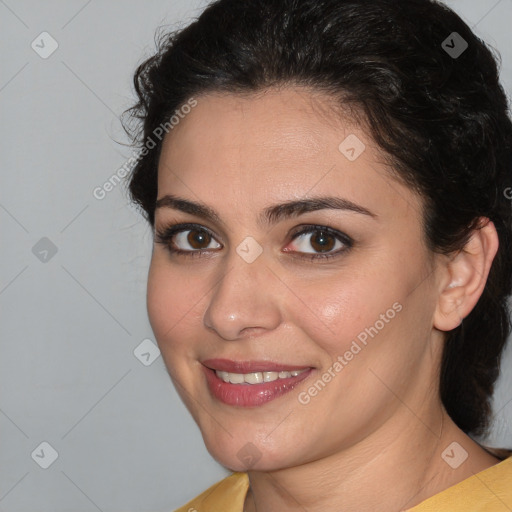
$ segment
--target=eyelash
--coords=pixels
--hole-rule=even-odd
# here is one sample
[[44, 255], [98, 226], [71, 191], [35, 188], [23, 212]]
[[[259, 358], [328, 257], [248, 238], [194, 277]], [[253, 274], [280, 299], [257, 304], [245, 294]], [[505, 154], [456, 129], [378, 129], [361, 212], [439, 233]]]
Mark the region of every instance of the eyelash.
[[[217, 241], [212, 232], [208, 229], [198, 224], [188, 223], [171, 225], [155, 231], [155, 242], [164, 245], [168, 251], [172, 254], [188, 257], [200, 257], [201, 255], [209, 253], [211, 249], [184, 250], [176, 248], [171, 245], [174, 236], [184, 231], [195, 230], [209, 234], [211, 238]], [[301, 229], [294, 231], [290, 234], [292, 241], [302, 235], [321, 231], [332, 236], [337, 240], [343, 243], [345, 247], [334, 252], [328, 253], [303, 253], [295, 251], [286, 251], [295, 253], [298, 257], [310, 260], [328, 259], [340, 256], [350, 250], [354, 246], [354, 241], [347, 235], [331, 228], [327, 226], [317, 225], [309, 225]]]

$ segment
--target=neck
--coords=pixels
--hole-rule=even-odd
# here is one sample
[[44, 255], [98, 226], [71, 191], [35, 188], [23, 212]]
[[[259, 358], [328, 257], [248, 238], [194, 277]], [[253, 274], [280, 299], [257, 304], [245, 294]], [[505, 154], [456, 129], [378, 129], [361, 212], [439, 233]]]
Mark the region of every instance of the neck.
[[[301, 466], [271, 471], [249, 472], [250, 490], [246, 499], [245, 512], [277, 511], [286, 512], [305, 510], [309, 512], [336, 510], [347, 512], [378, 511], [387, 512], [403, 511], [486, 468], [500, 461], [484, 450], [455, 425], [439, 402], [434, 407], [426, 408], [418, 415], [414, 414], [406, 407], [402, 407], [400, 412], [378, 430], [348, 449], [341, 450], [324, 458], [306, 463]], [[445, 449], [454, 441], [460, 444], [470, 455], [457, 469], [453, 469], [441, 456]]]

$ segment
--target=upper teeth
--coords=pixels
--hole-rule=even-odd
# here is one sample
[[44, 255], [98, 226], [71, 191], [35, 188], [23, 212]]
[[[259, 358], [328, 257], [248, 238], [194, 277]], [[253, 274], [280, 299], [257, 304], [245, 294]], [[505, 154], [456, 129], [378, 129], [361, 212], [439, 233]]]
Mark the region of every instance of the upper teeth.
[[272, 372], [274, 371], [266, 372], [257, 372], [242, 374], [227, 372], [216, 370], [216, 375], [226, 383], [239, 384], [247, 383], [248, 384], [256, 384], [264, 382], [271, 382], [280, 379], [294, 377], [306, 371], [307, 369], [290, 371]]

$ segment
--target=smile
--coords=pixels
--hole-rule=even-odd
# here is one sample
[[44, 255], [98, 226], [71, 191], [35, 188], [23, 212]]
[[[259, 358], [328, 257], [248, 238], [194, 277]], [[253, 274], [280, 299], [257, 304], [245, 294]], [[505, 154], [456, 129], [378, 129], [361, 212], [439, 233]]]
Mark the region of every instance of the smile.
[[227, 383], [236, 384], [251, 384], [249, 385], [259, 384], [263, 382], [273, 382], [279, 379], [287, 379], [291, 377], [295, 377], [308, 370], [303, 368], [302, 370], [284, 371], [277, 372], [271, 371], [247, 373], [246, 374], [234, 373], [216, 370], [215, 372], [218, 377]]
[[230, 406], [249, 407], [260, 406], [286, 394], [301, 382], [311, 375], [314, 369], [310, 367], [303, 367], [264, 362], [240, 362], [222, 359], [203, 361], [203, 369], [210, 394], [214, 399]]

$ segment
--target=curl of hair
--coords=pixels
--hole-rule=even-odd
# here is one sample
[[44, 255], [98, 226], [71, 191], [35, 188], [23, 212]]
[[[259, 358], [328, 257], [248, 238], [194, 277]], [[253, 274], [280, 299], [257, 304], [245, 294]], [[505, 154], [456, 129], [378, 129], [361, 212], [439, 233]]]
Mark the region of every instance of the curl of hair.
[[[451, 9], [435, 0], [243, 0], [218, 0], [210, 4], [195, 21], [183, 29], [160, 34], [157, 52], [138, 67], [133, 80], [139, 101], [125, 113], [138, 122], [138, 130], [130, 132], [140, 145], [189, 98], [213, 92], [248, 94], [283, 85], [304, 86], [330, 94], [343, 107], [360, 113], [373, 138], [388, 156], [396, 177], [422, 196], [424, 204], [424, 234], [430, 250], [445, 254], [461, 251], [483, 216], [495, 223], [500, 244], [483, 293], [475, 307], [459, 327], [447, 333], [440, 372], [440, 392], [443, 405], [456, 424], [467, 434], [482, 435], [488, 429], [491, 410], [490, 401], [500, 368], [501, 355], [511, 328], [507, 300], [512, 288], [512, 201], [504, 194], [512, 185], [512, 125], [508, 112], [507, 98], [499, 82], [497, 61], [492, 52]], [[130, 194], [153, 226], [161, 143], [138, 161], [130, 177]], [[442, 42], [455, 31], [469, 44], [459, 58], [453, 58], [442, 48]]]

